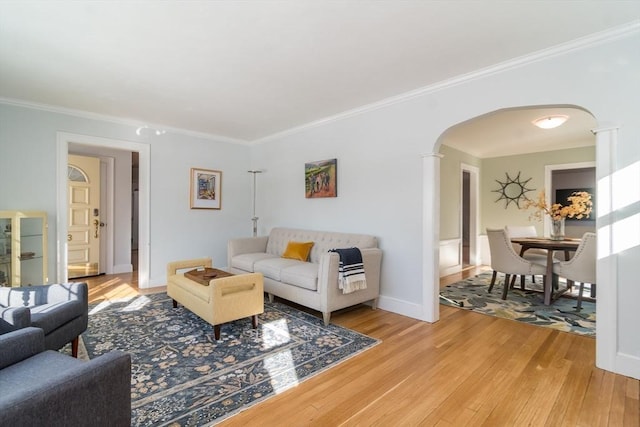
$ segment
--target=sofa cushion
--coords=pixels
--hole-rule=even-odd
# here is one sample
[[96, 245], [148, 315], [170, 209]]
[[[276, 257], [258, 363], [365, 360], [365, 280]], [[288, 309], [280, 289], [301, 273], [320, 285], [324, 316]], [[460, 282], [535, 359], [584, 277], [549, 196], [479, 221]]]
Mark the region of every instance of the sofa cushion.
[[305, 263], [294, 266], [288, 267], [281, 270], [280, 276], [283, 283], [315, 291], [317, 287], [319, 268], [319, 264], [310, 263]]
[[277, 257], [275, 258], [266, 259], [256, 262], [254, 265], [254, 271], [261, 273], [266, 277], [277, 281], [281, 281], [281, 270], [288, 267], [297, 266], [295, 265], [305, 264], [305, 262], [301, 261]]
[[247, 253], [234, 256], [231, 260], [231, 267], [235, 268], [249, 272], [254, 272], [254, 266], [256, 262], [260, 261], [265, 259], [278, 258], [278, 256], [272, 254], [264, 253]]
[[287, 243], [287, 247], [282, 255], [283, 258], [287, 258], [292, 259], [303, 261], [308, 261], [309, 254], [314, 243], [315, 242], [299, 242], [291, 241]]
[[85, 308], [79, 300], [71, 300], [62, 302], [46, 304], [30, 307], [31, 317], [31, 326], [37, 327], [44, 330], [45, 335], [74, 319], [82, 316]]
[[37, 354], [22, 361], [0, 370], [0, 382], [3, 390], [2, 399], [8, 402], [14, 401], [16, 404], [21, 400], [29, 397], [29, 394], [33, 393], [33, 384], [42, 384], [44, 389], [47, 385], [54, 384], [57, 379], [65, 376], [67, 372], [76, 368], [86, 362], [52, 350], [48, 350]]
[[358, 234], [316, 231], [285, 228], [273, 228], [270, 232], [267, 244], [266, 252], [275, 255], [280, 256], [285, 250], [287, 245], [290, 241], [307, 242], [315, 242], [309, 256], [309, 261], [313, 263], [319, 263], [322, 255], [332, 249], [339, 248], [359, 247], [360, 249], [377, 247], [377, 240], [374, 236]]

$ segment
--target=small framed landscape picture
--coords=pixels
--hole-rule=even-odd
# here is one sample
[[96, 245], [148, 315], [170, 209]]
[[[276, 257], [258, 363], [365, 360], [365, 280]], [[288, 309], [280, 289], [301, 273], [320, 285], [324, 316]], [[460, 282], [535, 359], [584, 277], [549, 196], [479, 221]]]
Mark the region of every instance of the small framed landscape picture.
[[221, 209], [221, 171], [193, 168], [191, 168], [190, 185], [190, 205], [191, 209]]
[[328, 160], [318, 161], [305, 164], [305, 198], [312, 198], [337, 197], [337, 159], [330, 159]]

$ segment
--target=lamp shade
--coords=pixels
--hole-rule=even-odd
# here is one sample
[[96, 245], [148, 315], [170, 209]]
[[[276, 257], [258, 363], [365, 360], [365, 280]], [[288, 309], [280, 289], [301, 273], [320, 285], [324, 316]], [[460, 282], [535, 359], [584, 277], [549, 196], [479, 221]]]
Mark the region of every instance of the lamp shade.
[[536, 126], [543, 129], [550, 129], [558, 127], [565, 123], [569, 118], [569, 116], [563, 115], [551, 115], [536, 119], [532, 123]]

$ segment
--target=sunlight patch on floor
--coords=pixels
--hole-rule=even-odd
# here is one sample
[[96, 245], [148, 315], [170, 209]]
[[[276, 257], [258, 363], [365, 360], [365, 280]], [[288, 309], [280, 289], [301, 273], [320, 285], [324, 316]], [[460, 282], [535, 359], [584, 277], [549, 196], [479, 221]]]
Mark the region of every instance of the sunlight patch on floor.
[[262, 349], [267, 350], [287, 343], [291, 341], [288, 325], [285, 319], [278, 320], [263, 323], [263, 336]]
[[268, 371], [271, 378], [271, 385], [275, 393], [278, 394], [299, 384], [299, 380], [296, 374], [293, 358], [290, 351], [286, 350], [264, 359], [264, 368]]

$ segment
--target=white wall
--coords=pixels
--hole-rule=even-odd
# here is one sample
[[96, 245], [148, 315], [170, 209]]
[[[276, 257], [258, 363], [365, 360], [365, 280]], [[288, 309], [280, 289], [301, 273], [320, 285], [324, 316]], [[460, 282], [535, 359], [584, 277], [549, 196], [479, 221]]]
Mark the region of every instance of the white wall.
[[[631, 170], [625, 194], [632, 196], [631, 201], [599, 221], [599, 226], [627, 220], [630, 226], [640, 228], [640, 148], [640, 113], [637, 102], [640, 97], [640, 54], [640, 34], [637, 27], [619, 38], [574, 50], [558, 51], [530, 62], [522, 61], [429, 89], [418, 95], [276, 137], [250, 148], [187, 136], [168, 134], [147, 139], [137, 138], [133, 126], [9, 106], [0, 106], [0, 209], [42, 209], [55, 216], [55, 133], [61, 131], [149, 143], [151, 147], [151, 283], [163, 284], [167, 260], [212, 254], [217, 265], [224, 265], [227, 238], [250, 235], [250, 169], [264, 169], [259, 177], [258, 213], [260, 235], [278, 225], [323, 230], [369, 233], [378, 236], [383, 253], [380, 307], [419, 318], [437, 306], [438, 263], [439, 213], [439, 162], [428, 155], [439, 151], [438, 139], [451, 126], [501, 108], [537, 105], [577, 105], [589, 110], [601, 125], [610, 122], [621, 125], [611, 164], [612, 170]], [[605, 336], [598, 341], [598, 350], [609, 354], [602, 367], [640, 378], [640, 341], [634, 327], [640, 323], [640, 315], [635, 307], [640, 295], [637, 279], [640, 275], [640, 236], [631, 236], [631, 244], [621, 248], [615, 233], [607, 244], [617, 250], [597, 264], [599, 269], [607, 269], [609, 283], [600, 283], [599, 296], [607, 307], [615, 307], [614, 342]], [[222, 211], [188, 210], [189, 167], [223, 170]], [[304, 162], [338, 158], [338, 198], [304, 199]], [[56, 259], [50, 242], [51, 263]], [[606, 337], [607, 348], [599, 347]]]
[[[248, 146], [183, 135], [168, 133], [158, 136], [137, 136], [135, 126], [4, 104], [0, 105], [0, 209], [44, 210], [48, 213], [49, 225], [48, 243], [49, 255], [48, 276], [52, 282], [56, 277], [56, 136], [59, 131], [149, 144], [151, 153], [150, 224], [150, 285], [158, 286], [166, 284], [166, 263], [172, 260], [205, 256], [212, 256], [216, 266], [226, 265], [226, 244], [230, 237], [249, 234], [251, 229], [250, 178], [247, 172], [250, 159]], [[190, 210], [189, 205], [190, 167], [222, 170], [222, 210]], [[130, 185], [126, 185], [125, 195], [127, 207], [116, 220], [123, 230], [116, 230], [120, 242], [115, 255], [121, 261], [130, 258], [130, 245], [122, 241], [130, 239]], [[127, 173], [130, 181], [130, 167]]]
[[[252, 152], [253, 168], [266, 170], [258, 177], [262, 190], [259, 194], [257, 214], [260, 218], [259, 231], [262, 235], [275, 225], [370, 234], [377, 236], [383, 252], [381, 285], [384, 298], [397, 299], [410, 304], [420, 301], [422, 293], [420, 277], [422, 273], [421, 260], [422, 246], [420, 238], [422, 218], [421, 203], [421, 153], [424, 149], [424, 139], [411, 131], [411, 119], [402, 111], [391, 108], [356, 116], [346, 120], [334, 122], [280, 139], [259, 144]], [[338, 198], [305, 199], [304, 182], [304, 163], [331, 158], [337, 158], [338, 179]]]
[[[613, 170], [640, 163], [640, 127], [638, 106], [640, 65], [640, 36], [637, 29], [621, 38], [559, 53], [528, 63], [522, 62], [453, 84], [427, 90], [421, 95], [356, 114], [345, 114], [343, 118], [291, 132], [264, 142], [253, 150], [253, 167], [267, 170], [261, 177], [265, 189], [259, 196], [261, 227], [263, 232], [276, 225], [285, 225], [371, 233], [380, 237], [383, 256], [380, 306], [414, 316], [416, 303], [424, 307], [433, 303], [438, 271], [437, 251], [432, 250], [438, 243], [438, 224], [422, 223], [423, 214], [429, 217], [439, 210], [439, 198], [434, 205], [428, 196], [422, 201], [422, 155], [439, 151], [438, 138], [451, 126], [492, 111], [517, 106], [574, 105], [583, 107], [592, 113], [600, 125], [611, 122], [621, 124]], [[632, 329], [640, 320], [635, 304], [640, 298], [640, 287], [635, 285], [640, 272], [640, 243], [637, 236], [633, 245], [624, 251], [613, 255], [608, 265], [614, 265], [617, 271], [616, 283], [600, 284], [599, 295], [607, 288], [624, 296], [617, 307], [617, 326], [620, 332], [614, 351], [619, 359], [604, 367], [640, 377], [640, 341]], [[306, 161], [338, 158], [338, 199], [304, 199], [303, 166]], [[638, 223], [640, 207], [639, 196], [625, 215]], [[440, 174], [426, 162], [425, 176], [437, 180]], [[433, 238], [429, 245], [422, 247], [423, 232]], [[628, 184], [637, 188], [640, 178]], [[620, 368], [618, 362], [634, 368]], [[598, 268], [608, 268], [602, 261]], [[491, 219], [483, 218], [486, 225]]]
[[534, 199], [545, 189], [545, 166], [573, 163], [593, 162], [595, 158], [595, 147], [581, 147], [572, 149], [534, 153], [518, 156], [508, 156], [482, 159], [482, 175], [480, 189], [482, 196], [482, 221], [480, 230], [481, 234], [485, 234], [487, 228], [501, 228], [508, 224], [515, 225], [535, 225], [539, 235], [543, 235], [543, 222], [529, 219], [534, 210], [520, 209], [512, 202], [507, 206], [505, 200], [498, 200], [500, 194], [492, 192], [500, 187], [496, 181], [505, 182], [507, 172], [513, 180], [520, 172], [520, 181], [529, 180], [525, 187], [534, 191], [526, 193], [527, 197]]

